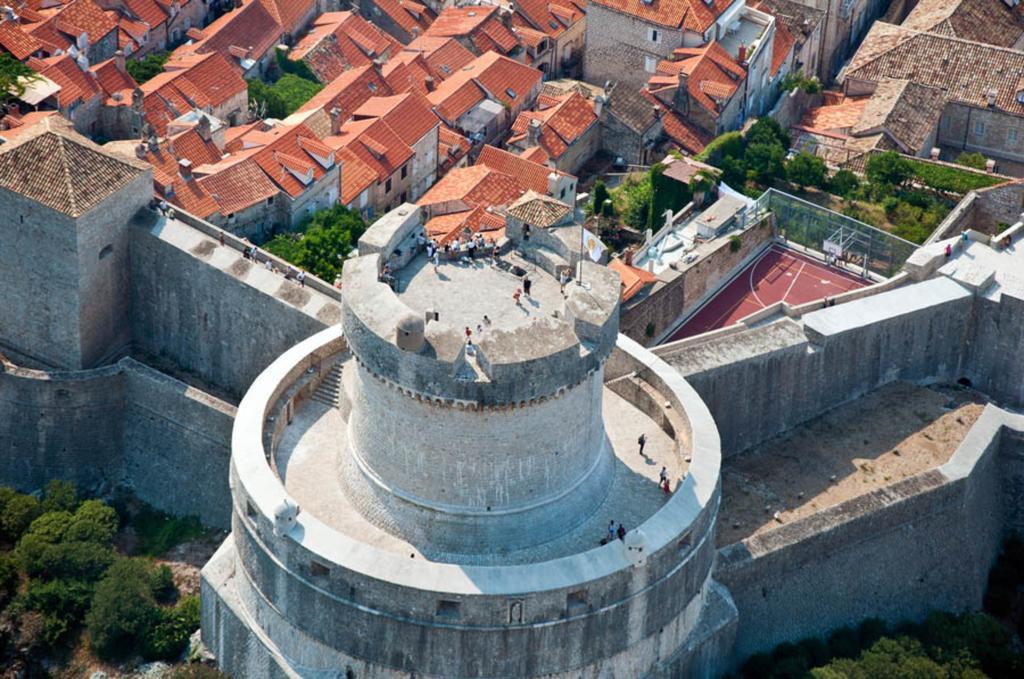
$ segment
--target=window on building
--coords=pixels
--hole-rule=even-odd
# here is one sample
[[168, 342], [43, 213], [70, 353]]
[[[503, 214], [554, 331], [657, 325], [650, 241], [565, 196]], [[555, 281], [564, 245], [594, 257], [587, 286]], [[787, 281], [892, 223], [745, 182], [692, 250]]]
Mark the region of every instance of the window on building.
[[408, 166], [406, 165], [401, 168], [401, 178], [403, 179], [407, 177], [408, 171]]
[[407, 202], [407, 193], [403, 191], [400, 197], [400, 202], [403, 203]]
[[653, 43], [660, 43], [660, 33], [658, 29], [652, 28], [648, 28], [648, 40]]
[[1016, 128], [1012, 128], [1008, 130], [1007, 142], [1014, 145], [1017, 144], [1019, 136], [1018, 130]]
[[390, 192], [392, 188], [392, 181], [390, 178], [386, 180], [385, 187], [385, 193], [390, 193]]
[[977, 136], [984, 136], [985, 132], [985, 123], [982, 121], [975, 121], [974, 128], [974, 134]]
[[656, 71], [657, 63], [657, 59], [652, 56], [645, 56], [645, 64], [644, 68], [646, 72], [650, 73], [654, 73]]

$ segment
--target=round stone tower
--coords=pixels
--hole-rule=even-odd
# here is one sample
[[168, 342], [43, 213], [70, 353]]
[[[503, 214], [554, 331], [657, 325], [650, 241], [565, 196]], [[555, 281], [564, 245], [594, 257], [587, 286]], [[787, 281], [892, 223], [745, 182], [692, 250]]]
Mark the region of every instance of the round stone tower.
[[[719, 465], [718, 435], [703, 403], [678, 375], [642, 348], [617, 334], [619, 282], [613, 271], [584, 261], [584, 285], [559, 283], [560, 268], [573, 265], [580, 227], [536, 229], [529, 241], [506, 243], [503, 257], [443, 262], [437, 270], [417, 249], [419, 209], [405, 205], [377, 222], [360, 240], [360, 256], [345, 263], [341, 327], [326, 330], [288, 351], [258, 378], [238, 408], [232, 450], [233, 533], [204, 571], [203, 635], [223, 668], [236, 676], [381, 677], [613, 677], [709, 675], [730, 641], [736, 613], [727, 594], [711, 579]], [[662, 466], [671, 479], [671, 494], [658, 486]], [[639, 433], [649, 441], [642, 457], [636, 449]], [[380, 282], [386, 265], [393, 280]]]

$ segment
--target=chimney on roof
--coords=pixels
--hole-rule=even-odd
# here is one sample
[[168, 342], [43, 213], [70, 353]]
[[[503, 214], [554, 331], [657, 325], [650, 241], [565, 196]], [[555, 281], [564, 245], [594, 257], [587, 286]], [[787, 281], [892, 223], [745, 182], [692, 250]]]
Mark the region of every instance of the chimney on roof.
[[3, 8], [3, 19], [9, 21], [16, 21], [18, 17], [17, 16], [13, 8], [5, 5]]
[[340, 128], [342, 124], [341, 115], [341, 110], [337, 107], [332, 107], [329, 112], [331, 124], [331, 135], [338, 135], [340, 132]]
[[738, 50], [737, 59], [741, 64], [746, 62], [747, 48], [745, 44], [740, 44]]
[[602, 111], [607, 99], [604, 95], [599, 95], [595, 97], [593, 104], [594, 115], [600, 118]]
[[429, 75], [425, 77], [424, 82], [427, 92], [433, 92], [435, 88], [435, 83], [433, 77]]
[[208, 115], [200, 115], [199, 120], [196, 126], [196, 132], [204, 141], [209, 142], [212, 136], [212, 130], [210, 121]]
[[147, 144], [150, 152], [154, 152], [154, 153], [158, 150], [159, 146], [158, 140], [155, 135], [150, 135], [147, 141]]
[[20, 108], [17, 103], [12, 101], [7, 104], [6, 109], [6, 114], [14, 118], [20, 118]]
[[190, 160], [182, 158], [178, 160], [179, 173], [182, 178], [187, 181], [191, 180], [192, 176], [192, 164]]
[[115, 66], [119, 72], [124, 73], [126, 72], [125, 55], [123, 51], [119, 49], [115, 52], [114, 57], [114, 62]]
[[145, 159], [147, 150], [145, 143], [140, 142], [135, 148], [135, 152], [136, 156], [140, 159]]
[[653, 104], [653, 112], [656, 119], [660, 119], [662, 116], [662, 112], [663, 110], [661, 104]]
[[939, 160], [940, 154], [940, 148], [936, 147], [932, 147], [930, 151], [930, 158], [935, 161]]
[[541, 134], [541, 122], [536, 119], [531, 119], [529, 122], [527, 132], [527, 146], [538, 146]]
[[987, 103], [988, 107], [995, 107], [996, 103], [997, 91], [994, 87], [987, 90], [986, 95]]

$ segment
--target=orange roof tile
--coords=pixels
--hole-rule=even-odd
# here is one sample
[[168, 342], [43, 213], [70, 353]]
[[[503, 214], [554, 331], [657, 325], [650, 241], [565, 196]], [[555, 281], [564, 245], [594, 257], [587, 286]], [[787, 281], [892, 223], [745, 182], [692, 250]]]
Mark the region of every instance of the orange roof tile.
[[40, 40], [25, 30], [17, 22], [7, 21], [0, 21], [0, 48], [12, 54], [16, 60], [23, 61], [33, 55], [43, 51], [46, 47]]
[[167, 123], [192, 109], [219, 106], [247, 89], [247, 84], [238, 72], [219, 54], [214, 53], [178, 63], [182, 65], [188, 63], [189, 67], [162, 72], [139, 87], [143, 90], [146, 119], [160, 135], [166, 134]]
[[474, 60], [474, 55], [460, 43], [453, 38], [433, 36], [421, 36], [406, 46], [405, 50], [423, 53], [432, 75], [440, 80], [444, 80]]
[[411, 93], [388, 97], [377, 97], [367, 101], [352, 114], [355, 119], [380, 118], [390, 127], [405, 144], [412, 146], [439, 125], [440, 121], [431, 109], [429, 101], [422, 95]]
[[559, 98], [541, 97], [538, 102], [543, 108], [535, 111], [525, 111], [518, 116], [512, 127], [513, 135], [508, 141], [513, 144], [523, 141], [527, 135], [530, 121], [535, 120], [541, 122], [541, 134], [538, 140], [546, 155], [557, 159], [592, 126], [598, 122], [592, 103], [577, 92], [572, 92]]
[[51, 80], [62, 88], [57, 94], [57, 99], [60, 107], [65, 108], [77, 102], [88, 101], [103, 94], [96, 79], [82, 71], [74, 59], [67, 55], [41, 60], [45, 67], [36, 70], [40, 75]]
[[323, 13], [316, 19], [312, 28], [295, 46], [289, 53], [289, 59], [304, 61], [323, 83], [328, 83], [341, 75], [346, 69], [369, 65], [374, 60], [386, 54], [393, 57], [400, 49], [400, 43], [353, 11]]
[[70, 48], [79, 34], [83, 32], [87, 35], [89, 44], [95, 45], [111, 32], [117, 29], [116, 21], [93, 0], [73, 0], [43, 22], [28, 27], [29, 31], [39, 39], [56, 45], [65, 50]]
[[469, 141], [464, 137], [453, 130], [443, 123], [439, 128], [438, 137], [438, 162], [442, 173], [455, 164], [468, 153], [470, 146]]
[[298, 111], [304, 113], [322, 109], [328, 113], [336, 107], [340, 110], [341, 120], [347, 120], [355, 109], [372, 97], [391, 94], [387, 84], [372, 66], [364, 66], [345, 71], [341, 76], [328, 84], [301, 107]]
[[[116, 92], [132, 91], [138, 86], [131, 75], [117, 67], [116, 60], [112, 58], [98, 64], [90, 69], [96, 74], [97, 80], [102, 89], [108, 97]], [[131, 105], [131, 99], [130, 94], [122, 98], [121, 104]]]
[[341, 168], [341, 202], [347, 206], [357, 199], [362, 192], [372, 186], [378, 179], [377, 172], [349, 148], [340, 148], [337, 153], [337, 158]]
[[375, 5], [404, 31], [410, 35], [423, 34], [430, 26], [435, 16], [433, 11], [421, 4], [407, 0], [374, 0]]
[[278, 187], [293, 197], [301, 195], [307, 186], [294, 176], [292, 172], [302, 175], [310, 175], [313, 182], [323, 177], [327, 170], [314, 160], [310, 154], [303, 150], [299, 142], [300, 137], [315, 137], [312, 131], [302, 123], [291, 127], [275, 128], [269, 131], [276, 138], [253, 154], [252, 159]]
[[657, 72], [648, 82], [648, 89], [652, 92], [678, 87], [684, 78], [690, 97], [716, 118], [724, 107], [724, 103], [735, 93], [746, 76], [746, 71], [717, 41], [713, 41], [699, 48], [682, 48], [674, 50], [672, 58], [658, 63]]
[[444, 203], [461, 203], [467, 209], [475, 207], [501, 207], [519, 197], [524, 189], [515, 177], [480, 164], [469, 167], [454, 168], [433, 186], [419, 199], [418, 204], [422, 206], [429, 206]]
[[180, 56], [218, 52], [233, 65], [237, 65], [237, 58], [233, 52], [240, 48], [248, 53], [252, 59], [258, 59], [280, 41], [284, 29], [267, 10], [263, 3], [251, 0], [250, 2], [223, 15], [201, 31], [202, 38], [190, 44], [182, 45], [174, 51], [174, 56]]
[[528, 159], [486, 144], [482, 149], [476, 161], [477, 166], [483, 165], [493, 169], [516, 177], [523, 187], [546, 195], [548, 191], [548, 176], [553, 173], [562, 176], [572, 176]]
[[593, 4], [608, 8], [644, 21], [674, 28], [683, 28], [695, 32], [702, 33], [708, 29], [723, 12], [733, 4], [735, 0], [712, 0], [706, 4], [705, 0], [655, 0], [649, 3], [642, 0], [590, 0]]
[[303, 20], [314, 12], [316, 8], [317, 0], [258, 0], [264, 8], [287, 33], [295, 33], [303, 27]]
[[638, 293], [646, 286], [657, 282], [657, 277], [653, 274], [637, 267], [624, 263], [620, 258], [613, 258], [608, 264], [608, 268], [619, 273], [621, 281], [622, 295], [622, 301], [627, 301], [633, 297]]
[[778, 73], [779, 69], [786, 59], [791, 53], [796, 42], [795, 36], [780, 22], [777, 22], [775, 34], [773, 42], [773, 48], [771, 66], [771, 72], [773, 76]]
[[[175, 176], [170, 182], [171, 191], [170, 202], [185, 211], [206, 220], [220, 211], [220, 206], [217, 202], [195, 177], [187, 180], [179, 176]], [[162, 195], [167, 196], [166, 188]]]
[[476, 207], [468, 210], [455, 212], [434, 217], [423, 226], [429, 238], [436, 239], [439, 245], [444, 245], [452, 242], [457, 238], [461, 238], [478, 233], [485, 233], [486, 237], [498, 239], [502, 236], [506, 225], [504, 216], [489, 211], [482, 207]]
[[258, 165], [252, 159], [228, 166], [222, 171], [198, 179], [199, 184], [218, 204], [222, 214], [229, 215], [245, 209], [269, 198], [279, 195], [281, 192]]
[[347, 148], [357, 155], [363, 162], [377, 173], [378, 181], [384, 181], [413, 157], [414, 151], [385, 123], [380, 119], [369, 119], [349, 122], [343, 125], [338, 136], [329, 138], [325, 141], [334, 148]]

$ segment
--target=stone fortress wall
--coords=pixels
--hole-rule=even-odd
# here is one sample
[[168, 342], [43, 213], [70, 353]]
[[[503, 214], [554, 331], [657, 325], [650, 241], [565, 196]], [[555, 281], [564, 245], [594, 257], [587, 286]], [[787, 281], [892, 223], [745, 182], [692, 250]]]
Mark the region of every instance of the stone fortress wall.
[[[145, 208], [126, 218], [124, 231], [106, 232], [120, 281], [114, 308], [130, 308], [130, 313], [117, 312], [114, 324], [101, 309], [82, 319], [92, 318], [110, 340], [92, 352], [128, 356], [102, 367], [80, 370], [57, 368], [63, 362], [79, 362], [79, 346], [89, 346], [81, 334], [96, 336], [90, 325], [80, 325], [77, 307], [65, 310], [50, 306], [72, 297], [73, 281], [64, 279], [59, 267], [75, 268], [38, 255], [39, 271], [55, 270], [52, 280], [20, 275], [18, 268], [6, 268], [0, 284], [4, 298], [29, 311], [43, 305], [44, 328], [4, 315], [0, 330], [0, 354], [10, 351], [9, 361], [0, 366], [0, 448], [6, 459], [0, 467], [0, 483], [28, 490], [39, 487], [51, 478], [67, 478], [94, 492], [125, 485], [155, 507], [177, 514], [195, 514], [210, 526], [229, 527], [230, 501], [227, 491], [230, 433], [235, 403], [253, 377], [288, 347], [339, 319], [337, 303], [317, 291], [301, 288], [241, 257], [240, 247], [219, 247], [212, 225], [204, 232], [175, 219], [165, 219]], [[106, 202], [138, 207], [150, 199], [148, 175]], [[74, 233], [74, 222], [55, 220], [54, 230]], [[97, 221], [90, 240], [102, 241], [103, 223]], [[39, 339], [51, 336], [68, 339], [62, 346]], [[64, 329], [46, 330], [61, 317]], [[29, 357], [21, 348], [37, 347]], [[145, 364], [152, 359], [160, 370]]]
[[[947, 464], [718, 550], [715, 574], [735, 598], [740, 620], [732, 663], [784, 641], [815, 635], [874, 616], [893, 622], [924, 617], [931, 609], [979, 609], [991, 567], [1006, 531], [1021, 527], [1024, 502], [1024, 417], [990, 404]], [[788, 319], [703, 341], [697, 338], [659, 347], [654, 352], [678, 369], [702, 396], [720, 427], [723, 457], [737, 455], [836, 406], [898, 379], [920, 383], [955, 382], [963, 378], [1004, 406], [1019, 409], [1024, 402], [1024, 370], [1018, 358], [1024, 346], [1023, 300], [1004, 290], [996, 302], [991, 295], [978, 295], [949, 278], [939, 277], [804, 315], [801, 323]]]

